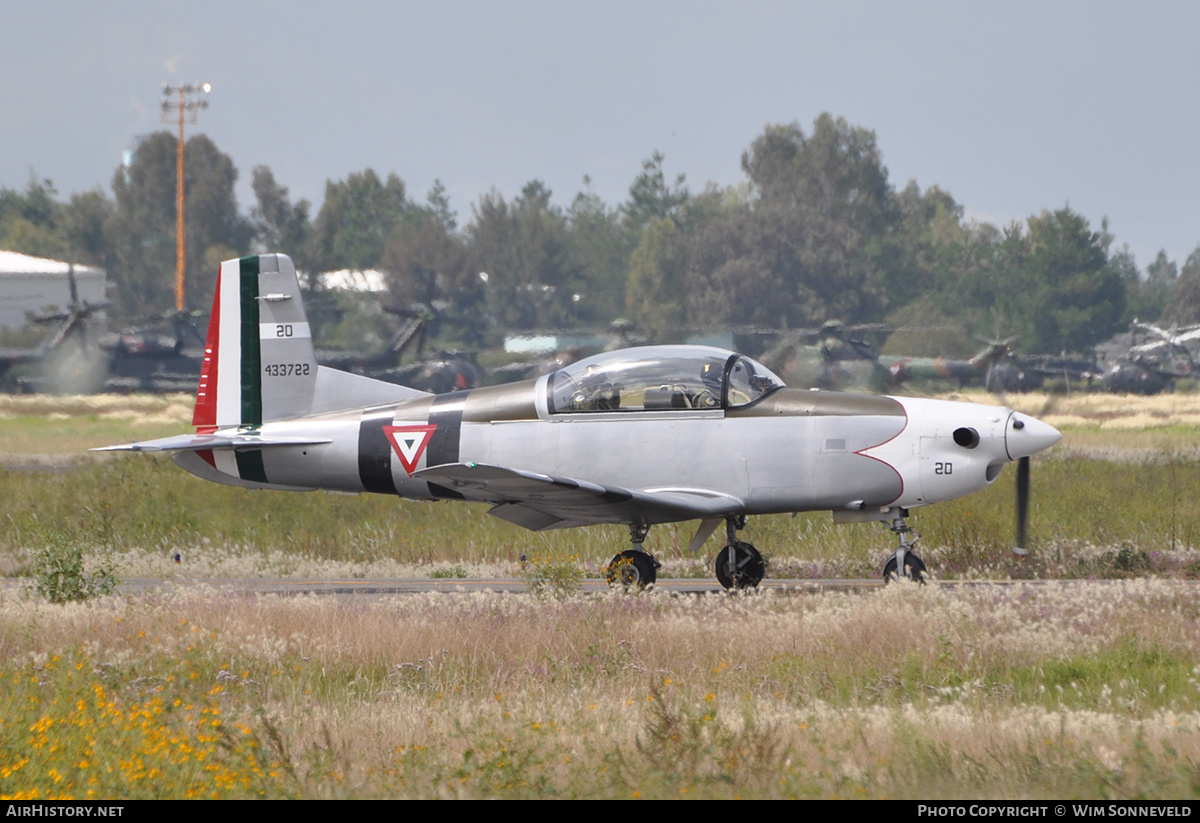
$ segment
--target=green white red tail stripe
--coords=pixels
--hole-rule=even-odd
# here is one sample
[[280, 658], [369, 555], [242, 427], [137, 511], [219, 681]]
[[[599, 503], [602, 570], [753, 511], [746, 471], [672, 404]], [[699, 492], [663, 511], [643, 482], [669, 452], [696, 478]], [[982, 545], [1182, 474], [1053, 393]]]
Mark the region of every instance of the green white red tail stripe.
[[257, 255], [221, 263], [192, 423], [205, 432], [230, 427], [250, 429], [259, 427], [265, 422], [306, 414], [312, 406], [318, 369], [294, 267], [289, 257], [282, 255]]
[[257, 426], [262, 424], [262, 401], [261, 384], [262, 362], [259, 340], [259, 256], [253, 256], [222, 262], [219, 272], [192, 424], [200, 428], [220, 428], [232, 426]]

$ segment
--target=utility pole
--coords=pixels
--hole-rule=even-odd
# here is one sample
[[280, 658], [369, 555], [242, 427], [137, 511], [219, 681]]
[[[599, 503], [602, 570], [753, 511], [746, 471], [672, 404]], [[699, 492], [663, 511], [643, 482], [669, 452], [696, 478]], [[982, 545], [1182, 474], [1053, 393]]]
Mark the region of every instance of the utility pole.
[[196, 99], [196, 95], [208, 95], [212, 89], [209, 82], [197, 85], [188, 84], [174, 86], [164, 83], [162, 109], [162, 122], [170, 122], [172, 112], [178, 111], [177, 179], [177, 218], [176, 222], [177, 234], [176, 286], [175, 291], [176, 309], [182, 311], [184, 307], [184, 276], [186, 260], [185, 243], [185, 207], [184, 188], [185, 178], [184, 155], [184, 122], [185, 112], [189, 115], [190, 123], [196, 123], [199, 109], [208, 107], [208, 99]]

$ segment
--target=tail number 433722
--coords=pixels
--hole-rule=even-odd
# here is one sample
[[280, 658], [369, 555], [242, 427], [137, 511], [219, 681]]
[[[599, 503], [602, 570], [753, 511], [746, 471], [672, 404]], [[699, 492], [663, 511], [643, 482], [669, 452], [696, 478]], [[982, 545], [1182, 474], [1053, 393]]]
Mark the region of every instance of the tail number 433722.
[[264, 366], [265, 375], [278, 377], [301, 376], [306, 376], [310, 374], [310, 364], [306, 363], [285, 363], [281, 364], [268, 364]]

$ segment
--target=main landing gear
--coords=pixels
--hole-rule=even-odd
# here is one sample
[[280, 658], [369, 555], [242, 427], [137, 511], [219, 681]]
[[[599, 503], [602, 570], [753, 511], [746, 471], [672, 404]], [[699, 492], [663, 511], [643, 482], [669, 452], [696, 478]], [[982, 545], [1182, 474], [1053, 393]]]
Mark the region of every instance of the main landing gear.
[[649, 526], [629, 525], [632, 548], [617, 554], [605, 569], [605, 574], [608, 584], [613, 587], [620, 586], [626, 588], [646, 588], [655, 584], [657, 571], [662, 565], [642, 548]]
[[715, 566], [716, 577], [725, 589], [756, 588], [765, 575], [765, 562], [758, 550], [751, 544], [737, 539], [737, 532], [746, 526], [746, 518], [743, 514], [726, 518], [727, 545], [717, 554]]
[[[883, 567], [883, 575], [885, 584], [901, 576], [924, 585], [926, 579], [926, 567], [923, 561], [913, 550], [919, 537], [906, 523], [908, 509], [898, 508], [890, 510], [891, 518], [887, 526], [899, 538], [899, 545], [894, 554], [888, 558]], [[902, 575], [897, 574], [897, 569], [903, 569]]]
[[[726, 545], [717, 555], [715, 566], [716, 577], [725, 589], [745, 589], [757, 587], [765, 575], [765, 560], [754, 546], [737, 538], [737, 532], [745, 527], [747, 518], [743, 515], [726, 517]], [[657, 571], [662, 565], [642, 548], [649, 526], [635, 524], [630, 526], [631, 549], [617, 553], [605, 569], [605, 576], [610, 587], [647, 588], [655, 583]], [[688, 549], [697, 550], [720, 524], [720, 519], [704, 520]]]

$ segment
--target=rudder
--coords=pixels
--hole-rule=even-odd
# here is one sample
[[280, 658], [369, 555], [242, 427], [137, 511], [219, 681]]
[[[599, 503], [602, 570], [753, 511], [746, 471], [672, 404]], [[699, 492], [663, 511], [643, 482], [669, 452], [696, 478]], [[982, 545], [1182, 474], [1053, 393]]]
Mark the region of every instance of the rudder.
[[220, 266], [192, 423], [201, 430], [230, 427], [255, 428], [266, 422], [307, 414], [312, 406], [318, 368], [295, 268], [290, 258], [282, 254], [263, 254], [225, 261]]

